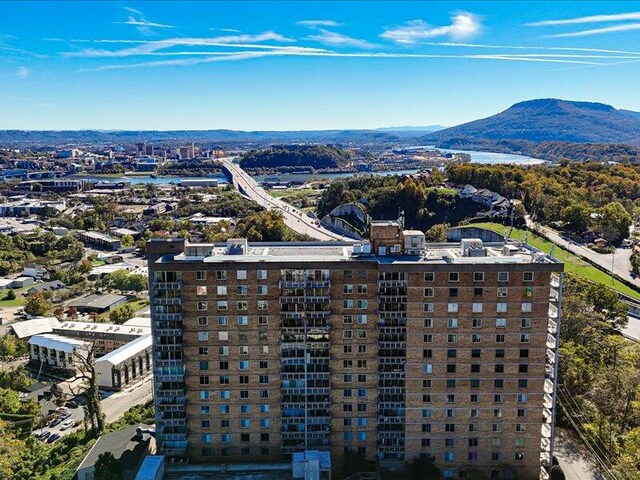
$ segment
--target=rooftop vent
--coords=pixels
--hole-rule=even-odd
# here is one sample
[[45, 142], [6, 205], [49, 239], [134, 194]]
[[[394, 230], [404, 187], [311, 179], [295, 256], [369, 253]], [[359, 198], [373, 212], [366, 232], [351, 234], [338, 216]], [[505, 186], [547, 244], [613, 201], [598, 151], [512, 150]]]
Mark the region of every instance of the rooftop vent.
[[481, 239], [473, 238], [467, 238], [461, 240], [461, 244], [462, 256], [467, 257], [482, 257], [486, 256], [486, 248], [484, 248], [483, 243]]
[[228, 239], [227, 242], [226, 253], [230, 255], [246, 255], [248, 252], [248, 244], [247, 239], [241, 238], [237, 238], [233, 239]]

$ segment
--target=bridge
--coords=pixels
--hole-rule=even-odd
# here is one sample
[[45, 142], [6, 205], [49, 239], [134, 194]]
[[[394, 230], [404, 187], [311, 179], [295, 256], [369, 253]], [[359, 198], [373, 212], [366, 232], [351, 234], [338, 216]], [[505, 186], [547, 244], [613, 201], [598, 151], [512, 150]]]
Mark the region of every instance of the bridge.
[[234, 187], [242, 194], [260, 205], [267, 210], [277, 210], [283, 215], [284, 221], [287, 226], [300, 234], [308, 236], [318, 240], [327, 241], [342, 241], [355, 242], [356, 240], [336, 233], [322, 226], [318, 220], [310, 217], [300, 210], [292, 206], [281, 200], [274, 198], [261, 187], [253, 178], [237, 165], [232, 162], [228, 157], [222, 160], [222, 168], [225, 173], [230, 179]]

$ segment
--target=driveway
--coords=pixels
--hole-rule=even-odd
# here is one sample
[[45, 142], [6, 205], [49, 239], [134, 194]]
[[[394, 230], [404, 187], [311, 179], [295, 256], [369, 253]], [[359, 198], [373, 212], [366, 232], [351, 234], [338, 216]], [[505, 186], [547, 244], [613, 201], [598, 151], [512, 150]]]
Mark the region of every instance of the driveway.
[[579, 439], [575, 439], [571, 433], [562, 430], [558, 428], [556, 431], [556, 436], [554, 453], [565, 475], [566, 480], [604, 480], [604, 478], [597, 469], [593, 460], [586, 452], [586, 448], [581, 444]]

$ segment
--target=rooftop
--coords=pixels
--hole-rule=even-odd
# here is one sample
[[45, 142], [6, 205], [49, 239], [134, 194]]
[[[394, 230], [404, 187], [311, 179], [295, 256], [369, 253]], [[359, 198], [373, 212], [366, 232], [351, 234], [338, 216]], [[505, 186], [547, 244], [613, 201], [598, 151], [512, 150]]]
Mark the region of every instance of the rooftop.
[[62, 331], [95, 332], [106, 333], [115, 333], [140, 336], [151, 333], [150, 325], [146, 327], [142, 326], [124, 325], [119, 325], [107, 323], [83, 322], [79, 321], [67, 321], [54, 327], [58, 334]]
[[24, 338], [39, 334], [49, 333], [53, 333], [53, 328], [57, 328], [60, 324], [58, 320], [54, 317], [39, 317], [34, 319], [11, 324], [14, 334], [19, 338]]
[[100, 436], [94, 445], [78, 467], [77, 471], [93, 467], [101, 454], [108, 452], [112, 453], [115, 459], [119, 461], [125, 470], [134, 471], [140, 459], [149, 449], [150, 437], [146, 434], [144, 440], [139, 440], [136, 436], [136, 432], [137, 428], [149, 429], [147, 425], [135, 425]]
[[156, 262], [202, 262], [209, 263], [232, 262], [272, 262], [277, 263], [289, 260], [312, 262], [368, 261], [389, 264], [505, 264], [562, 263], [557, 260], [523, 242], [481, 242], [470, 249], [474, 253], [468, 253], [471, 239], [465, 239], [459, 243], [426, 243], [418, 255], [381, 255], [353, 252], [356, 244], [339, 242], [290, 242], [268, 243], [251, 243], [237, 253], [233, 250], [228, 249], [227, 244], [185, 244], [184, 252], [171, 256], [162, 257]]
[[126, 297], [121, 295], [107, 294], [101, 295], [97, 294], [93, 294], [78, 299], [73, 301], [68, 304], [69, 307], [84, 307], [103, 308], [107, 308], [116, 303], [120, 301], [126, 300]]
[[138, 338], [103, 356], [96, 360], [96, 363], [103, 362], [108, 362], [113, 365], [118, 365], [130, 358], [134, 355], [151, 347], [152, 343], [152, 338], [151, 333]]
[[29, 344], [65, 352], [68, 353], [73, 353], [76, 348], [84, 348], [89, 344], [81, 340], [61, 336], [54, 334], [38, 334], [31, 337]]

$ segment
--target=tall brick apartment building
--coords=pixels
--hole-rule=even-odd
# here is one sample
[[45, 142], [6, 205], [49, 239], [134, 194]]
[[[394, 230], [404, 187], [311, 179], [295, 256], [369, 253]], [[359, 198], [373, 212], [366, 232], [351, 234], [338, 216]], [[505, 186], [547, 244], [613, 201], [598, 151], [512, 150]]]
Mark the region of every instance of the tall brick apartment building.
[[306, 450], [330, 450], [334, 464], [339, 464], [345, 451], [357, 452], [381, 464], [408, 461], [423, 453], [433, 457], [446, 478], [471, 478], [472, 471], [482, 471], [492, 478], [544, 478], [551, 451], [562, 263], [523, 244], [484, 243], [470, 238], [457, 244], [426, 244], [422, 232], [402, 230], [398, 222], [373, 222], [370, 242], [358, 245], [335, 243], [248, 243], [240, 238], [223, 244], [187, 244], [184, 240], [150, 241], [148, 247], [154, 345], [156, 421], [159, 450], [175, 461], [233, 463], [283, 461], [291, 453]]

